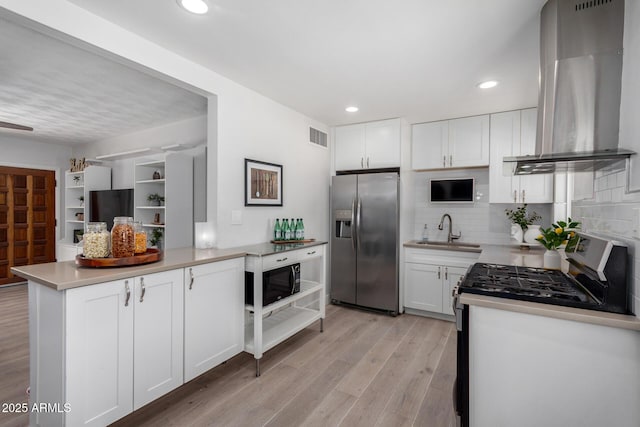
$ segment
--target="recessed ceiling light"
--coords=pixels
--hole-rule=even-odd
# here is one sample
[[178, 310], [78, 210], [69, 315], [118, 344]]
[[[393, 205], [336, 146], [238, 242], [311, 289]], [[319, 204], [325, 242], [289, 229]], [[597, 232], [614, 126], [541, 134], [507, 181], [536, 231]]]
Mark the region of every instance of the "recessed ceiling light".
[[206, 14], [208, 10], [208, 4], [203, 0], [177, 0], [179, 5], [181, 6], [186, 10], [192, 13], [197, 14]]
[[479, 88], [484, 89], [492, 88], [498, 85], [498, 81], [492, 80], [488, 81], [487, 81], [479, 83], [478, 86]]
[[345, 111], [352, 113], [356, 112], [360, 109], [358, 107], [354, 106], [350, 106], [345, 108]]

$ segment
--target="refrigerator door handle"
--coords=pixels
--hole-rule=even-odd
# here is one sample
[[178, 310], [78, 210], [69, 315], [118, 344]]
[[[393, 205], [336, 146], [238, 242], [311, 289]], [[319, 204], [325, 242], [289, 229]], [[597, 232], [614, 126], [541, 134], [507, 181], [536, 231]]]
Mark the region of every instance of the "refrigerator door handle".
[[357, 237], [356, 244], [356, 249], [359, 250], [360, 248], [360, 233], [361, 213], [361, 200], [358, 196], [357, 206], [356, 221], [356, 233]]
[[352, 201], [351, 218], [351, 224], [353, 231], [351, 234], [352, 247], [353, 251], [356, 251], [356, 226], [355, 217], [356, 211], [355, 213], [356, 205], [356, 200], [355, 197]]

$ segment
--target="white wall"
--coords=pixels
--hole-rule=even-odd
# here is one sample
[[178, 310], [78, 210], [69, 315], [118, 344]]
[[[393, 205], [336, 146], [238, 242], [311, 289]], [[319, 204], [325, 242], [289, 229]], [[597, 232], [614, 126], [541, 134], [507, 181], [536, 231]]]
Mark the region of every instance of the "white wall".
[[14, 136], [12, 132], [0, 131], [0, 165], [7, 166], [30, 168], [34, 169], [53, 170], [55, 171], [58, 184], [55, 191], [56, 205], [55, 213], [58, 225], [56, 228], [56, 242], [60, 238], [60, 229], [59, 225], [63, 223], [62, 207], [64, 203], [63, 197], [64, 193], [60, 191], [63, 186], [64, 171], [69, 168], [69, 160], [72, 156], [72, 151], [70, 147], [60, 145], [43, 143], [31, 140], [27, 137], [19, 136]]
[[[309, 143], [309, 125], [326, 132], [326, 126], [303, 116], [266, 98], [257, 96], [247, 91], [238, 91], [225, 102], [218, 102], [218, 156], [217, 160], [218, 194], [217, 219], [219, 228], [218, 245], [224, 247], [268, 240], [272, 238], [272, 228], [275, 218], [304, 218], [306, 236], [326, 240], [328, 235], [330, 153], [328, 149]], [[283, 165], [283, 207], [244, 207], [244, 162], [246, 158]], [[231, 225], [231, 215], [234, 210], [241, 211], [242, 225]]]
[[[0, 7], [64, 33], [55, 35], [71, 42], [78, 39], [119, 56], [122, 61], [143, 69], [154, 70], [175, 81], [217, 97], [217, 124], [208, 123], [210, 131], [217, 126], [217, 136], [209, 134], [207, 187], [208, 191], [208, 221], [218, 222], [218, 246], [223, 247], [263, 241], [269, 237], [269, 220], [281, 215], [303, 217], [308, 235], [325, 241], [328, 237], [328, 188], [329, 156], [326, 151], [305, 145], [310, 125], [326, 132], [327, 126], [272, 101], [259, 94], [123, 29], [64, 0], [0, 0]], [[284, 165], [284, 208], [245, 208], [243, 200], [243, 161], [245, 157], [274, 162]], [[230, 226], [231, 210], [240, 210], [243, 215], [243, 226]]]
[[[413, 172], [415, 210], [412, 239], [421, 239], [425, 223], [428, 227], [430, 240], [447, 241], [448, 221], [442, 231], [436, 229], [444, 213], [449, 213], [453, 221], [453, 230], [455, 234], [462, 232], [461, 242], [497, 244], [510, 244], [510, 223], [505, 214], [505, 208], [513, 209], [516, 205], [506, 204], [489, 204], [489, 173], [487, 169], [472, 169], [468, 170], [422, 172]], [[476, 178], [476, 191], [481, 197], [473, 203], [430, 203], [429, 198], [429, 180], [442, 178]], [[541, 215], [542, 219], [536, 223], [544, 225], [551, 222], [551, 204], [528, 204], [529, 212], [535, 212]]]
[[[630, 173], [631, 188], [637, 192], [627, 193], [627, 174], [623, 172], [608, 173], [596, 172], [594, 183], [594, 197], [586, 200], [574, 200], [582, 197], [574, 197], [572, 208], [572, 217], [582, 221], [584, 231], [604, 234], [625, 242], [628, 246], [630, 254], [631, 289], [633, 308], [636, 316], [640, 317], [640, 259], [635, 256], [640, 246], [640, 192], [640, 163], [636, 154], [632, 159]], [[620, 117], [620, 146], [640, 153], [640, 122], [637, 115], [640, 110], [640, 82], [638, 78], [640, 71], [640, 2], [629, 0], [625, 4], [625, 19], [624, 50], [622, 80], [622, 93]]]
[[124, 152], [140, 148], [157, 148], [174, 144], [182, 144], [191, 145], [204, 144], [207, 139], [207, 115], [200, 116], [177, 121], [159, 126], [138, 131], [115, 137], [76, 146], [73, 150], [74, 157], [96, 158], [96, 156]]

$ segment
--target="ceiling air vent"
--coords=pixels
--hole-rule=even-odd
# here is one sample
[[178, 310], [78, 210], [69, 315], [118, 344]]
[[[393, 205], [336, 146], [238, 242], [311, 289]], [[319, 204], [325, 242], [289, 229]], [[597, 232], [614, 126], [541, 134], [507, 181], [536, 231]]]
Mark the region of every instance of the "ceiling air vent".
[[312, 143], [326, 148], [327, 146], [327, 134], [319, 130], [310, 127], [310, 142]]

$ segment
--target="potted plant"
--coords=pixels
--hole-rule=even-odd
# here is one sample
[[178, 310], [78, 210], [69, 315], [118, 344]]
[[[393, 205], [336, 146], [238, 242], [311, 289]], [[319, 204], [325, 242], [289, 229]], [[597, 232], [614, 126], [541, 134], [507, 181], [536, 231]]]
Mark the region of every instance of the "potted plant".
[[540, 220], [541, 216], [533, 211], [530, 215], [527, 211], [527, 204], [525, 204], [515, 209], [505, 209], [505, 213], [514, 225], [511, 230], [511, 237], [520, 243], [524, 240], [526, 243], [535, 243], [535, 239], [539, 234], [539, 225], [533, 225], [534, 222]]
[[155, 246], [156, 247], [160, 250], [162, 249], [162, 245], [163, 231], [161, 228], [154, 228], [151, 233], [150, 244], [151, 246]]
[[83, 196], [78, 197], [79, 203], [80, 201], [80, 206], [84, 206], [84, 196], [82, 195]]
[[165, 199], [165, 197], [160, 195], [157, 193], [153, 193], [148, 195], [147, 199], [151, 206], [160, 206], [164, 203]]
[[540, 234], [536, 240], [540, 242], [547, 250], [544, 255], [544, 267], [552, 269], [560, 269], [560, 260], [561, 258], [558, 249], [563, 246], [571, 248], [577, 242], [575, 230], [580, 228], [580, 222], [569, 219], [566, 221], [559, 221], [553, 224], [548, 228], [540, 228]]
[[81, 177], [77, 175], [75, 175], [74, 177], [73, 175], [73, 180], [75, 185], [77, 186], [80, 185], [80, 181]]

